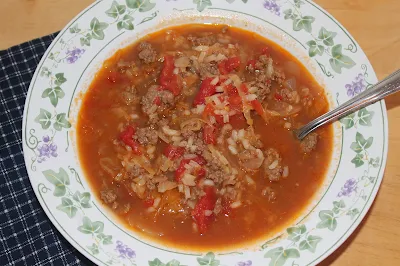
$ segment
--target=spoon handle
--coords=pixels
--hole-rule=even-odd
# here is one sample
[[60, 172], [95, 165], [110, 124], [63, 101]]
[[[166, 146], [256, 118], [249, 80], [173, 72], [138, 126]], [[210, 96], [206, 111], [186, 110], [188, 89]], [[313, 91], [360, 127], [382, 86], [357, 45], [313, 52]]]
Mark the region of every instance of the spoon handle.
[[297, 138], [301, 140], [308, 134], [312, 131], [321, 126], [346, 116], [366, 106], [374, 103], [384, 98], [389, 95], [394, 93], [400, 90], [400, 70], [393, 73], [367, 90], [366, 90], [334, 109], [315, 119], [307, 124], [301, 128], [295, 131]]

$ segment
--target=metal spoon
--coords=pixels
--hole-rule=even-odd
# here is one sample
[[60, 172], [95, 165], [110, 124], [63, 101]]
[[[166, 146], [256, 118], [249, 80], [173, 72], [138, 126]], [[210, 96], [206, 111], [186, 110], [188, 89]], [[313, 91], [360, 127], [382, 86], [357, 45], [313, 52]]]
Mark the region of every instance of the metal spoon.
[[382, 99], [387, 96], [392, 94], [400, 90], [400, 70], [396, 71], [381, 81], [376, 84], [371, 88], [359, 94], [353, 98], [334, 109], [315, 119], [304, 126], [298, 129], [294, 130], [294, 134], [297, 139], [301, 140], [307, 135], [319, 127], [337, 120], [350, 114], [366, 106], [374, 103]]

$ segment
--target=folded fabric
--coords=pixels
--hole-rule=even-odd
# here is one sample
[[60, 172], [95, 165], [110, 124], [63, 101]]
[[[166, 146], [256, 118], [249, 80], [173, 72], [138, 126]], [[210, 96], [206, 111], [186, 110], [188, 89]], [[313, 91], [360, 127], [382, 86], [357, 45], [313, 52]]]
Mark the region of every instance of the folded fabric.
[[30, 81], [39, 62], [48, 47], [57, 35], [56, 33], [21, 44], [0, 52], [0, 190], [0, 265], [89, 265], [93, 264], [68, 243], [52, 224], [41, 207], [32, 189], [25, 166], [22, 147], [22, 123], [25, 100]]

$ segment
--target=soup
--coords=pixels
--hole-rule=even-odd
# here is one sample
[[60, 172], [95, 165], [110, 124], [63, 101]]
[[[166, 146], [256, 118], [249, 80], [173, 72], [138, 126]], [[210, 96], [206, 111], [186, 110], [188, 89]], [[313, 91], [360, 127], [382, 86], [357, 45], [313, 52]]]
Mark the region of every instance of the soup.
[[294, 138], [292, 131], [328, 110], [329, 105], [323, 90], [300, 62], [280, 47], [257, 34], [224, 25], [199, 25], [195, 24], [170, 28], [148, 35], [134, 44], [119, 51], [104, 63], [85, 95], [79, 115], [77, 133], [80, 160], [92, 189], [101, 201], [128, 227], [142, 236], [170, 247], [199, 250], [224, 249], [251, 243], [271, 236], [298, 218], [323, 182], [332, 154], [333, 131], [330, 125], [310, 134], [301, 142]]

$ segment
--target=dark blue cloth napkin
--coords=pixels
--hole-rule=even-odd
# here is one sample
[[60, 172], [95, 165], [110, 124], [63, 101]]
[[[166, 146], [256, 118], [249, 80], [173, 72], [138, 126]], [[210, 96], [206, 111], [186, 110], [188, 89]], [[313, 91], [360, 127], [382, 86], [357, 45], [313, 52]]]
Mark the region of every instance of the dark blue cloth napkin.
[[48, 47], [57, 34], [56, 33], [21, 44], [0, 52], [0, 205], [0, 265], [89, 265], [93, 264], [69, 244], [50, 222], [40, 205], [32, 189], [25, 166], [22, 147], [22, 121], [25, 99], [30, 82], [38, 63]]

